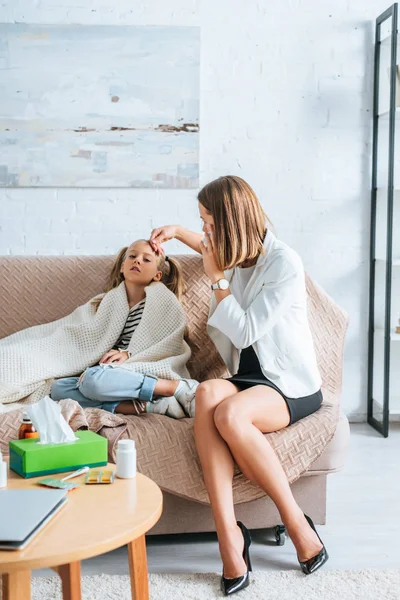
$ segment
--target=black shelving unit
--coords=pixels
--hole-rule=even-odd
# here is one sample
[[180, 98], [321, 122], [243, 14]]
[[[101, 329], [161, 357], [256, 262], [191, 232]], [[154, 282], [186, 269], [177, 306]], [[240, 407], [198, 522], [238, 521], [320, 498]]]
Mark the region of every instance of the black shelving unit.
[[[373, 126], [370, 255], [369, 333], [368, 344], [368, 423], [386, 438], [389, 432], [389, 414], [392, 330], [393, 325], [391, 312], [393, 263], [393, 208], [395, 189], [395, 147], [396, 125], [396, 88], [398, 28], [398, 4], [395, 3], [377, 18], [375, 34]], [[385, 232], [386, 238], [382, 257], [377, 256], [378, 239], [377, 218], [379, 211], [384, 211]], [[382, 102], [382, 96], [386, 98], [386, 103]], [[381, 90], [387, 84], [388, 90]], [[381, 63], [386, 59], [386, 64]]]

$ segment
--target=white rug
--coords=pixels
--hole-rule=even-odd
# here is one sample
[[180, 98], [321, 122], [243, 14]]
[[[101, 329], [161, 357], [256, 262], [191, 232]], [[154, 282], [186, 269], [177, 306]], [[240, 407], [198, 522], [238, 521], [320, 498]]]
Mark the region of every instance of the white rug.
[[[234, 596], [240, 600], [400, 600], [400, 570], [331, 571], [327, 570], [316, 573], [311, 576], [304, 576], [299, 570], [282, 572], [258, 571], [252, 574], [250, 587]], [[150, 600], [215, 600], [223, 597], [219, 589], [220, 575], [212, 573], [206, 574], [150, 574]], [[86, 576], [82, 577], [82, 600], [131, 600], [129, 576], [98, 575], [90, 577]], [[33, 600], [61, 600], [61, 588], [57, 577], [45, 578], [33, 578], [32, 594]]]

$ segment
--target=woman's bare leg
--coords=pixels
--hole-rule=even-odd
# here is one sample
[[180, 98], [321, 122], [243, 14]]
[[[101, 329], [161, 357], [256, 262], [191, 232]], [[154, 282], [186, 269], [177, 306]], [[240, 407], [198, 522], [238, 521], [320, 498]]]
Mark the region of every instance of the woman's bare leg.
[[278, 457], [263, 434], [282, 429], [289, 424], [290, 416], [286, 403], [278, 392], [265, 386], [255, 386], [229, 397], [218, 405], [214, 413], [214, 421], [217, 429], [228, 445], [235, 460], [243, 473], [263, 489], [275, 503], [280, 513], [281, 517], [296, 548], [300, 560], [306, 560], [317, 554], [322, 547], [315, 533], [308, 524], [301, 509], [295, 501], [286, 476]]
[[234, 462], [230, 451], [227, 445], [216, 428], [214, 421], [214, 412], [217, 406], [227, 398], [238, 392], [237, 387], [224, 379], [206, 381], [198, 386], [196, 394], [196, 409], [194, 427], [195, 442], [202, 467], [204, 478], [210, 501], [216, 528], [225, 577], [231, 578], [245, 574], [246, 566], [242, 557], [243, 547], [243, 536], [236, 523], [233, 500], [232, 484], [234, 469]]

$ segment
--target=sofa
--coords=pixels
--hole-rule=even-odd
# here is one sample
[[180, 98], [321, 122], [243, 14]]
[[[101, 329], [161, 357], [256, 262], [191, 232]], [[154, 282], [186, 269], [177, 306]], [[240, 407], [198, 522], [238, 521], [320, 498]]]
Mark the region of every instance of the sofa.
[[[339, 408], [342, 380], [343, 349], [348, 316], [319, 286], [306, 276], [309, 318], [323, 384], [324, 401], [320, 409], [315, 413], [282, 431], [266, 435], [281, 460], [296, 499], [304, 511], [320, 524], [326, 521], [326, 493], [327, 475], [341, 469], [344, 463], [349, 436], [349, 423]], [[61, 318], [103, 290], [114, 256], [2, 256], [0, 260], [0, 302], [3, 308], [0, 314], [0, 339], [27, 327]], [[175, 420], [159, 415], [147, 414], [139, 417], [128, 417], [122, 436], [135, 438], [138, 451], [138, 470], [156, 481], [164, 493], [164, 510], [161, 518], [150, 534], [162, 534], [213, 531], [214, 527], [210, 506], [194, 444], [192, 419]], [[188, 367], [192, 377], [200, 381], [229, 375], [206, 331], [210, 290], [209, 282], [202, 269], [202, 259], [197, 255], [176, 255], [182, 266], [188, 289], [182, 302], [188, 318], [189, 338], [192, 354]], [[250, 529], [273, 527], [279, 524], [280, 518], [275, 506], [262, 490], [247, 480], [236, 467], [233, 484], [237, 518], [243, 520]], [[113, 447], [110, 459], [115, 456]]]

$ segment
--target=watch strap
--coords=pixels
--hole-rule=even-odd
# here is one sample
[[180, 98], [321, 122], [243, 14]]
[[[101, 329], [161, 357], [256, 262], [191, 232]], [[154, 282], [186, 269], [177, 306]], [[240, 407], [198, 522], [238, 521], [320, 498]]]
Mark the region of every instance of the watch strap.
[[217, 289], [221, 289], [222, 290], [227, 289], [227, 287], [225, 288], [221, 287], [220, 282], [224, 280], [225, 282], [226, 280], [229, 286], [229, 281], [224, 278], [222, 278], [216, 282], [212, 284], [211, 283], [211, 288], [213, 291]]

